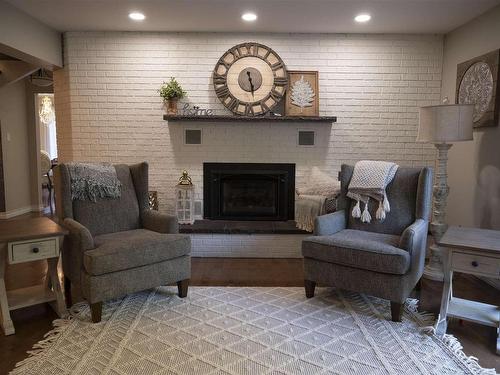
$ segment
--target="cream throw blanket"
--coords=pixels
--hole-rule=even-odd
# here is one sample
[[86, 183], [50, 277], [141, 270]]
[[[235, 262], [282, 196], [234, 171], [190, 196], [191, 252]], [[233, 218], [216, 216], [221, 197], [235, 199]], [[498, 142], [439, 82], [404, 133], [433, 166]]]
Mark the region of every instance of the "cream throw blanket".
[[302, 194], [296, 197], [295, 208], [295, 215], [296, 227], [303, 230], [310, 232], [314, 231], [314, 221], [316, 217], [323, 214], [325, 210], [325, 203], [326, 199], [325, 196], [317, 195], [310, 195]]
[[[378, 208], [376, 212], [376, 218], [383, 221], [386, 217], [386, 214], [390, 212], [390, 205], [386, 193], [386, 187], [393, 179], [398, 169], [398, 165], [390, 162], [376, 161], [370, 161], [364, 160], [356, 163], [354, 167], [353, 175], [349, 184], [347, 196], [357, 201], [355, 206], [352, 211], [352, 217], [356, 218], [360, 218], [362, 222], [370, 223], [372, 219], [368, 209], [370, 197], [379, 202]], [[361, 212], [360, 202], [364, 202], [364, 210]]]

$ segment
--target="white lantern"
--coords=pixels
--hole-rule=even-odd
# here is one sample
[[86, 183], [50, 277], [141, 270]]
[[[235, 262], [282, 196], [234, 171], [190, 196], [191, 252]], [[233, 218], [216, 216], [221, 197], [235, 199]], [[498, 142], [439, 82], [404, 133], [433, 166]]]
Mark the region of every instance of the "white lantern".
[[194, 217], [194, 186], [187, 172], [184, 169], [182, 177], [179, 180], [179, 182], [176, 187], [176, 211], [179, 224], [193, 224], [195, 220]]

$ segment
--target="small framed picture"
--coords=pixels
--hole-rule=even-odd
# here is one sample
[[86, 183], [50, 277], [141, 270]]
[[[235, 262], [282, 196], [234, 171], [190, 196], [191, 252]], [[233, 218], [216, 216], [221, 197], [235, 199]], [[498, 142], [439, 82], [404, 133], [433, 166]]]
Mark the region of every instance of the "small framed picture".
[[315, 116], [319, 116], [319, 92], [318, 71], [288, 71], [289, 87], [286, 93], [285, 114], [287, 116], [296, 116], [300, 117]]

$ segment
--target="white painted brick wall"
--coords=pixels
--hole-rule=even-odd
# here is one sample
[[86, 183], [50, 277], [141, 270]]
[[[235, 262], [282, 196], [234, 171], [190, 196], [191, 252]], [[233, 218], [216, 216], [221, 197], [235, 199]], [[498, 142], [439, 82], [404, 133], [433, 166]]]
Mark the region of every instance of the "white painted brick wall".
[[191, 255], [195, 257], [230, 257], [253, 258], [301, 258], [301, 246], [302, 240], [308, 235], [296, 234], [191, 234], [192, 245]]
[[[298, 185], [303, 184], [308, 171], [315, 165], [335, 176], [341, 164], [367, 158], [393, 160], [402, 165], [433, 165], [435, 156], [433, 146], [413, 143], [417, 133], [419, 106], [438, 103], [440, 96], [443, 40], [441, 36], [386, 35], [319, 35], [257, 34], [72, 32], [65, 35], [65, 68], [55, 74], [55, 86], [59, 153], [61, 161], [80, 160], [132, 163], [147, 160], [150, 164], [150, 188], [159, 191], [160, 210], [174, 212], [173, 189], [183, 168], [190, 172], [196, 185], [197, 199], [202, 199], [202, 162], [289, 162], [297, 164]], [[319, 70], [320, 115], [337, 115], [339, 121], [333, 125], [301, 124], [249, 124], [227, 123], [169, 124], [162, 120], [164, 109], [157, 90], [163, 81], [175, 76], [189, 94], [188, 101], [203, 108], [216, 108], [219, 114], [227, 113], [213, 92], [210, 73], [219, 57], [230, 47], [245, 41], [256, 41], [272, 47], [283, 59], [289, 69]], [[297, 146], [297, 129], [316, 129], [318, 144], [314, 148]], [[183, 146], [183, 131], [186, 127], [203, 129], [203, 146]]]

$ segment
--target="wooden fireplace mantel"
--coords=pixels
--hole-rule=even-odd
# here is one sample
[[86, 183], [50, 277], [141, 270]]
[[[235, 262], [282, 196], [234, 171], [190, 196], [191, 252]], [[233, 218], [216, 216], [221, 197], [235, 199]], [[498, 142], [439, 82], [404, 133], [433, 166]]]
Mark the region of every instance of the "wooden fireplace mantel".
[[289, 122], [298, 123], [296, 122], [305, 123], [334, 123], [338, 120], [336, 116], [312, 116], [308, 117], [286, 116], [247, 116], [225, 115], [164, 115], [163, 119], [169, 122], [235, 122], [239, 123], [248, 122], [275, 122], [284, 123]]

